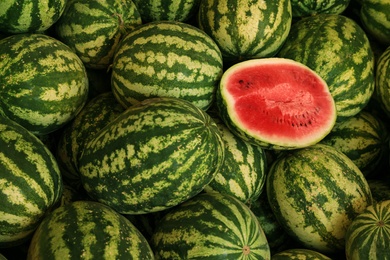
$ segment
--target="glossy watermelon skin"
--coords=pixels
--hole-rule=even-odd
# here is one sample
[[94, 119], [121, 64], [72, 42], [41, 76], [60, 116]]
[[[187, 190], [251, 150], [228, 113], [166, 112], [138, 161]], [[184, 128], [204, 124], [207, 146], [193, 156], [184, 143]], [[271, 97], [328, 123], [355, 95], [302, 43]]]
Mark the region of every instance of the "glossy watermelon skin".
[[196, 27], [186, 23], [175, 21], [155, 21], [143, 25], [136, 28], [123, 39], [117, 49], [112, 66], [112, 91], [118, 100], [124, 107], [128, 107], [148, 98], [159, 97], [174, 97], [186, 100], [205, 110], [211, 106], [214, 93], [223, 70], [223, 64], [220, 50], [214, 41], [205, 33]]
[[273, 255], [272, 254], [272, 259], [275, 260], [327, 260], [331, 260], [331, 258], [317, 251], [309, 249], [303, 248], [291, 248], [293, 249], [288, 249], [277, 253]]
[[116, 48], [124, 36], [142, 23], [141, 17], [133, 1], [129, 0], [124, 1], [120, 0], [88, 1], [74, 0], [69, 0], [66, 5], [66, 9], [59, 20], [55, 25], [56, 37], [70, 47], [81, 59], [87, 68], [102, 69], [107, 69], [112, 63], [112, 59]]
[[346, 233], [346, 244], [345, 251], [347, 259], [384, 259], [382, 260], [390, 259], [390, 254], [389, 250], [390, 246], [390, 200], [384, 200], [367, 207], [364, 211], [355, 218], [349, 227]]
[[267, 165], [265, 151], [260, 147], [246, 142], [232, 133], [229, 129], [217, 115], [216, 112], [208, 112], [216, 123], [220, 131], [223, 142], [224, 140], [225, 154], [225, 158], [220, 170], [218, 172], [214, 178], [205, 188], [206, 192], [215, 191], [230, 195], [249, 205], [258, 199], [263, 190], [266, 178]]
[[82, 187], [78, 167], [78, 161], [84, 148], [85, 143], [92, 139], [95, 134], [118, 116], [125, 110], [117, 101], [112, 92], [106, 92], [100, 94], [89, 100], [79, 113], [75, 117], [70, 124], [66, 125], [62, 130], [56, 147], [56, 157], [62, 172], [64, 178], [69, 183], [76, 188]]
[[254, 215], [246, 205], [232, 196], [215, 192], [216, 193], [205, 193], [199, 194], [173, 209], [168, 212], [160, 221], [150, 241], [151, 246], [155, 254], [156, 259], [266, 259], [270, 259], [270, 250], [265, 236], [259, 223]]
[[177, 205], [201, 192], [219, 170], [224, 159], [224, 145], [217, 127], [208, 114], [188, 101], [176, 98], [154, 98], [143, 101], [129, 108], [107, 125], [86, 143], [78, 163], [82, 183], [84, 188], [92, 198], [108, 205], [123, 214], [140, 214], [161, 211]]
[[166, 20], [171, 21], [175, 21], [186, 22], [194, 16], [198, 11], [199, 5], [202, 0], [138, 0], [132, 0], [136, 5], [139, 12], [141, 16], [143, 23]]
[[0, 154], [0, 197], [1, 201], [0, 218], [0, 248], [16, 246], [26, 242], [42, 220], [45, 214], [49, 212], [56, 204], [59, 200], [62, 194], [63, 186], [62, 178], [56, 161], [53, 155], [37, 137], [17, 123], [0, 114], [0, 147], [2, 147]]
[[197, 19], [199, 28], [206, 32], [218, 45], [222, 53], [225, 62], [233, 63], [252, 58], [257, 58], [270, 57], [275, 55], [283, 44], [289, 33], [292, 21], [292, 14], [290, 1], [283, 0], [279, 1], [254, 1], [246, 2], [235, 0], [228, 0], [223, 2], [212, 0], [205, 0], [200, 3], [198, 15]]
[[21, 1], [15, 0], [2, 0], [0, 3], [0, 31], [10, 34], [29, 33], [42, 33], [53, 25], [61, 16], [65, 8], [67, 0], [55, 0], [41, 1], [25, 0]]
[[277, 56], [295, 60], [304, 64], [319, 74], [327, 83], [334, 99], [336, 104], [337, 114], [337, 120], [341, 121], [360, 112], [368, 103], [374, 91], [375, 80], [374, 71], [374, 55], [365, 31], [352, 19], [342, 15], [328, 14], [320, 14], [301, 19], [292, 25], [289, 35]]
[[54, 38], [43, 34], [15, 34], [0, 41], [0, 54], [2, 58], [0, 62], [0, 82], [5, 82], [0, 92], [0, 110], [13, 120], [35, 134], [40, 135], [48, 134], [58, 130], [74, 118], [77, 113], [82, 109], [88, 98], [88, 80], [85, 68], [81, 60], [68, 46]]
[[332, 130], [321, 142], [321, 143], [333, 146], [333, 147], [347, 155], [359, 168], [365, 176], [369, 176], [374, 170], [384, 155], [387, 148], [389, 133], [383, 121], [370, 112], [363, 110], [356, 115], [348, 118], [341, 122], [336, 123]]
[[46, 216], [34, 234], [28, 250], [27, 259], [73, 259], [77, 258], [92, 259], [154, 259], [152, 250], [145, 238], [134, 226], [129, 220], [106, 205], [92, 201], [76, 201], [58, 208]]
[[267, 194], [270, 205], [278, 221], [290, 236], [307, 248], [327, 254], [337, 253], [344, 250], [345, 242], [344, 236], [347, 229], [354, 218], [368, 206], [373, 203], [372, 195], [366, 179], [357, 166], [345, 155], [331, 146], [319, 144], [309, 147], [284, 153], [273, 163], [268, 173], [266, 185]]

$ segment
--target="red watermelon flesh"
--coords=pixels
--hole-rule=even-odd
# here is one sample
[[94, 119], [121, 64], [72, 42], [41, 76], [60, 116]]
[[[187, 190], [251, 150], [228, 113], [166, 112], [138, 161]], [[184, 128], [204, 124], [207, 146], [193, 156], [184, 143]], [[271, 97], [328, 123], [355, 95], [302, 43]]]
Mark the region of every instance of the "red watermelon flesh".
[[316, 73], [305, 65], [289, 59], [279, 58], [265, 58], [245, 61], [234, 65], [225, 72], [221, 80], [220, 87], [221, 96], [224, 100], [227, 112], [234, 127], [255, 139], [259, 141], [260, 145], [264, 143], [270, 146], [280, 146], [284, 148], [298, 148], [308, 146], [318, 142], [330, 132], [336, 121], [336, 110], [334, 101], [326, 82]]

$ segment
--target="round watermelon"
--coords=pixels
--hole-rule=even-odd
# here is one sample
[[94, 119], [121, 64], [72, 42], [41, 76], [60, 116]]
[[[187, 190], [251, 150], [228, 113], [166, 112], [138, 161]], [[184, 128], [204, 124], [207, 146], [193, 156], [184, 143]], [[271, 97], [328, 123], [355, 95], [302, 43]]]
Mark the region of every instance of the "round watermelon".
[[176, 21], [154, 21], [138, 27], [128, 34], [121, 42], [116, 51], [112, 67], [112, 91], [118, 100], [124, 107], [128, 107], [148, 98], [159, 97], [174, 97], [183, 99], [191, 102], [202, 109], [206, 109], [211, 106], [216, 88], [222, 74], [223, 64], [220, 50], [213, 40], [204, 32], [192, 25]]
[[387, 0], [365, 0], [361, 2], [361, 7], [359, 15], [360, 21], [367, 32], [377, 41], [384, 46], [390, 46], [390, 2]]
[[264, 0], [243, 1], [235, 0], [226, 0], [222, 2], [215, 0], [205, 0], [200, 3], [198, 15], [197, 19], [199, 28], [206, 32], [218, 45], [222, 53], [225, 62], [233, 63], [249, 59], [256, 58], [270, 57], [275, 55], [284, 43], [290, 31], [292, 21], [291, 0], [278, 0], [280, 1]]
[[89, 259], [154, 259], [153, 254], [148, 242], [138, 229], [125, 217], [104, 204], [92, 201], [76, 201], [69, 204], [57, 208], [45, 217], [35, 232], [30, 243], [27, 256], [27, 260], [44, 259], [74, 259], [78, 258]]
[[58, 130], [73, 119], [86, 103], [88, 96], [88, 80], [85, 67], [80, 59], [67, 45], [52, 37], [42, 34], [15, 34], [0, 40], [0, 81], [2, 85], [0, 91], [0, 109], [7, 116], [35, 134], [44, 135]]
[[230, 130], [247, 142], [269, 149], [295, 149], [313, 145], [325, 137], [332, 129], [336, 121], [336, 110], [334, 101], [324, 80], [316, 73], [305, 65], [290, 59], [274, 58], [264, 58], [245, 61], [233, 65], [224, 72], [216, 96], [216, 103], [221, 117]]

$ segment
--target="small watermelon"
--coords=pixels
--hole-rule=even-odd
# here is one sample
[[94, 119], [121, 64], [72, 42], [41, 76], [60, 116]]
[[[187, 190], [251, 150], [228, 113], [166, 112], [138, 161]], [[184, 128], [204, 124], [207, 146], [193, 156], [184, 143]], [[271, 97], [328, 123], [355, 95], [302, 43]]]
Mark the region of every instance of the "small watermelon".
[[318, 14], [322, 13], [331, 14], [340, 14], [346, 10], [351, 0], [295, 0], [291, 0], [292, 12], [293, 17], [296, 18], [304, 17]]
[[324, 80], [316, 73], [303, 64], [289, 59], [275, 58], [264, 58], [245, 61], [236, 64], [227, 69], [223, 75], [217, 93], [216, 103], [220, 114], [223, 120], [232, 131], [247, 141], [265, 148], [284, 149], [291, 149], [305, 147], [317, 143], [330, 132], [336, 121], [336, 110], [334, 101]]

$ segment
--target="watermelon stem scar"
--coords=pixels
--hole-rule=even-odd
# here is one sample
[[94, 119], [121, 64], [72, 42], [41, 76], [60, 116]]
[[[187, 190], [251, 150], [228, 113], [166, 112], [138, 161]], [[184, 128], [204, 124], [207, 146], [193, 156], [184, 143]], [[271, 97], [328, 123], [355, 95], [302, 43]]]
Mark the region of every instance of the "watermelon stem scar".
[[267, 148], [290, 149], [305, 147], [317, 143], [331, 131], [336, 121], [336, 112], [335, 103], [327, 84], [318, 74], [303, 64], [289, 59], [271, 57], [244, 61], [236, 64], [227, 69], [223, 74], [217, 94], [217, 106], [226, 124], [237, 134], [251, 142]]

